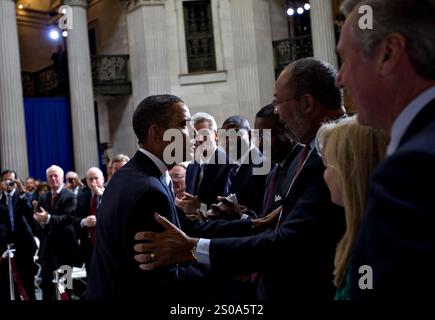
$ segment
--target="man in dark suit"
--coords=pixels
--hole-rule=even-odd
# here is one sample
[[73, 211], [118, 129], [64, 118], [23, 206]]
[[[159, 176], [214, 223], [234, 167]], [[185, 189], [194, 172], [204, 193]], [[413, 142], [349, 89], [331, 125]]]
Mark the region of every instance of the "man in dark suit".
[[290, 138], [290, 134], [286, 128], [284, 122], [280, 120], [278, 115], [274, 111], [274, 106], [271, 104], [265, 106], [256, 114], [254, 128], [259, 131], [259, 148], [262, 153], [265, 141], [264, 137], [266, 130], [270, 130], [270, 143], [272, 168], [266, 179], [262, 211], [257, 214], [260, 216], [264, 216], [280, 206], [290, 185], [292, 178], [290, 169], [290, 165], [294, 159], [302, 149], [302, 145], [296, 143]]
[[[292, 180], [292, 173], [290, 170], [290, 165], [294, 159], [302, 149], [302, 145], [294, 143], [284, 123], [274, 111], [274, 106], [271, 104], [265, 106], [256, 114], [254, 126], [258, 134], [258, 148], [263, 154], [264, 148], [269, 148], [268, 154], [270, 155], [272, 166], [270, 171], [266, 178], [264, 195], [262, 205], [262, 209], [258, 212], [252, 212], [248, 215], [263, 217], [277, 208], [282, 205], [283, 200]], [[235, 203], [223, 197], [221, 206], [212, 206], [212, 212], [214, 217], [224, 219], [227, 217], [237, 217], [246, 213], [242, 208]]]
[[435, 37], [433, 32], [426, 36], [428, 30], [435, 30], [435, 2], [430, 0], [415, 1], [407, 0], [384, 1], [378, 0], [363, 1], [373, 9], [374, 30], [359, 30], [358, 1], [345, 1], [343, 7], [347, 17], [342, 29], [341, 38], [337, 49], [343, 60], [343, 66], [337, 77], [337, 86], [347, 88], [358, 111], [358, 119], [362, 124], [380, 128], [391, 134], [391, 140], [385, 159], [373, 174], [369, 187], [365, 215], [350, 261], [352, 299], [391, 300], [429, 299], [433, 302], [435, 282], [435, 250], [434, 225], [435, 205], [433, 188], [427, 187], [427, 182], [435, 181]]
[[[177, 233], [175, 228], [160, 217], [155, 217], [164, 227], [166, 231], [162, 233], [151, 234], [146, 232], [137, 234], [135, 239], [148, 240], [152, 243], [136, 244], [135, 249], [139, 253], [136, 257], [145, 271], [161, 266], [196, 260], [201, 263], [210, 265], [212, 271], [228, 274], [242, 274], [258, 271], [258, 298], [291, 301], [306, 300], [331, 300], [336, 292], [332, 282], [335, 251], [338, 240], [342, 237], [344, 229], [344, 211], [330, 201], [330, 193], [323, 179], [324, 166], [318, 154], [314, 149], [314, 139], [318, 129], [323, 122], [336, 119], [345, 115], [341, 92], [335, 85], [335, 69], [326, 63], [310, 58], [296, 61], [286, 67], [277, 80], [276, 85], [274, 104], [280, 118], [284, 120], [294, 140], [306, 145], [289, 167], [294, 176], [286, 193], [282, 211], [275, 229], [270, 228], [254, 236], [234, 238], [206, 239], [193, 239], [182, 233]], [[150, 261], [149, 256], [141, 252], [154, 252], [154, 260]], [[166, 245], [162, 240], [172, 238], [171, 246]], [[234, 223], [250, 225], [243, 221]], [[257, 225], [252, 222], [251, 229]], [[175, 246], [178, 240], [180, 246]]]
[[203, 205], [205, 210], [209, 209], [211, 204], [218, 202], [217, 197], [223, 195], [227, 176], [231, 168], [228, 157], [223, 150], [217, 147], [216, 141], [217, 137], [217, 128], [216, 123], [213, 117], [206, 113], [198, 113], [192, 116], [193, 125], [197, 133], [196, 142], [195, 160], [188, 165], [186, 175], [186, 192], [188, 193], [181, 201], [177, 201], [177, 206], [187, 214], [192, 214]]
[[[34, 276], [36, 270], [34, 260], [34, 256], [36, 252], [36, 244], [30, 227], [26, 218], [32, 215], [32, 209], [27, 204], [27, 200], [25, 191], [21, 183], [17, 178], [15, 172], [10, 170], [6, 170], [1, 173], [0, 214], [0, 255], [6, 250], [8, 244], [13, 244], [15, 250], [14, 257], [16, 264], [18, 275], [21, 280], [24, 290], [30, 300], [35, 300]], [[10, 300], [9, 283], [9, 270], [7, 261], [5, 260], [0, 265], [0, 301]], [[18, 299], [20, 292], [16, 284], [15, 289], [16, 298]]]
[[55, 165], [51, 165], [46, 171], [48, 183], [50, 190], [41, 196], [38, 202], [39, 206], [39, 210], [33, 214], [34, 219], [40, 224], [40, 247], [38, 252], [41, 265], [41, 286], [44, 300], [53, 300], [55, 296], [54, 286], [52, 282], [53, 278], [53, 272], [63, 265], [67, 265], [72, 266], [77, 264], [78, 254], [78, 245], [76, 233], [73, 224], [74, 214], [76, 207], [76, 197], [74, 193], [66, 189], [63, 182], [64, 178], [64, 174], [63, 169]]
[[80, 261], [84, 262], [86, 266], [87, 275], [89, 275], [93, 249], [95, 244], [96, 236], [96, 226], [97, 220], [96, 213], [101, 201], [102, 196], [104, 192], [104, 176], [101, 170], [95, 167], [90, 167], [86, 173], [86, 182], [87, 186], [78, 191], [77, 198], [77, 205], [75, 213], [75, 225], [80, 241]]
[[[219, 143], [234, 163], [228, 174], [224, 190], [224, 197], [235, 193], [239, 204], [245, 206], [252, 212], [260, 212], [262, 208], [262, 203], [265, 186], [265, 181], [267, 174], [256, 174], [255, 171], [264, 167], [265, 163], [261, 153], [255, 145], [251, 136], [249, 123], [247, 119], [241, 116], [231, 116], [223, 122], [222, 129], [226, 130], [225, 135], [219, 136]], [[270, 166], [270, 158], [268, 162]]]
[[146, 301], [147, 298], [165, 300], [178, 297], [183, 293], [178, 290], [181, 273], [179, 265], [148, 272], [140, 272], [134, 259], [133, 243], [135, 233], [140, 230], [161, 231], [160, 226], [154, 221], [153, 214], [157, 212], [163, 215], [175, 225], [179, 225], [176, 206], [168, 171], [175, 163], [164, 158], [165, 150], [172, 142], [163, 139], [166, 130], [170, 129], [178, 137], [182, 137], [182, 141], [178, 141], [175, 158], [183, 161], [193, 159], [193, 128], [190, 121], [190, 112], [182, 100], [173, 95], [156, 95], [145, 98], [138, 106], [133, 116], [133, 128], [138, 139], [140, 148], [132, 159], [113, 176], [104, 193], [101, 205], [98, 212], [97, 234], [86, 295], [86, 299], [95, 300], [128, 299]]

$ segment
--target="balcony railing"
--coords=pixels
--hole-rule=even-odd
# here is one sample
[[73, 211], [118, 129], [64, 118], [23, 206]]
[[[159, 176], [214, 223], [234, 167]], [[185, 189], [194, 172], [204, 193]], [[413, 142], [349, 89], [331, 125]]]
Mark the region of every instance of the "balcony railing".
[[[128, 74], [128, 55], [99, 55], [91, 57], [91, 62], [93, 89], [95, 95], [127, 95], [131, 94], [131, 85]], [[33, 73], [27, 72], [22, 72], [22, 81], [24, 96], [65, 96], [69, 94], [68, 77], [68, 73], [67, 66], [52, 65]]]
[[275, 73], [277, 77], [285, 66], [294, 61], [306, 57], [312, 57], [313, 55], [312, 39], [311, 35], [297, 37], [281, 40], [273, 41], [274, 54], [275, 58]]
[[91, 58], [92, 75], [94, 91], [94, 94], [99, 95], [126, 95], [131, 94], [131, 84], [128, 77], [128, 63], [129, 55], [98, 55]]

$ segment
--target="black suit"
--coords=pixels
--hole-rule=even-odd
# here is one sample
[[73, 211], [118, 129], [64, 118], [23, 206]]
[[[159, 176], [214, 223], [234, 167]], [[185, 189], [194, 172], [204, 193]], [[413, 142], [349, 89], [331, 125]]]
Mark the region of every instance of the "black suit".
[[198, 162], [194, 162], [188, 165], [186, 173], [186, 192], [197, 196], [201, 202], [207, 204], [208, 208], [212, 203], [217, 203], [217, 196], [224, 196], [224, 189], [228, 173], [231, 168], [228, 157], [225, 153], [218, 148], [214, 154], [214, 163], [204, 164], [203, 173], [203, 177], [198, 186], [198, 183], [201, 167]]
[[[248, 163], [242, 163], [236, 173], [229, 190], [228, 194], [235, 193], [239, 204], [246, 206], [253, 212], [262, 212], [263, 200], [265, 188], [265, 182], [267, 175], [255, 175], [253, 170], [256, 168], [261, 168], [263, 164], [255, 164], [251, 161]], [[252, 158], [254, 154], [257, 159], [262, 158], [260, 151], [255, 148], [250, 151], [250, 157]]]
[[161, 227], [155, 222], [153, 214], [157, 212], [176, 225], [179, 225], [174, 198], [157, 166], [139, 150], [132, 159], [113, 176], [104, 193], [101, 205], [98, 211], [97, 239], [92, 260], [91, 269], [86, 295], [86, 299], [97, 300], [103, 300], [122, 299], [131, 300], [151, 298], [168, 300], [183, 295], [177, 290], [180, 277], [180, 270], [178, 266], [170, 268], [163, 268], [149, 272], [141, 271], [134, 259], [135, 252], [133, 250], [135, 233], [143, 230], [156, 231], [162, 231]]
[[[264, 299], [293, 300], [332, 299], [335, 291], [332, 281], [332, 275], [336, 244], [343, 234], [344, 228], [344, 216], [343, 209], [331, 203], [329, 191], [323, 179], [324, 165], [316, 152], [312, 152], [306, 163], [292, 187], [283, 204], [283, 214], [280, 226], [276, 234], [272, 228], [254, 236], [238, 238], [213, 239], [210, 244], [210, 258], [212, 270], [233, 274], [245, 274], [250, 272], [259, 271], [261, 275], [259, 283], [259, 298]], [[293, 168], [298, 159], [297, 157], [292, 163]]]
[[[89, 275], [90, 269], [91, 260], [93, 249], [93, 245], [90, 238], [89, 227], [81, 227], [81, 221], [88, 216], [91, 215], [91, 209], [92, 193], [89, 188], [85, 187], [85, 188], [80, 189], [77, 195], [77, 205], [75, 213], [75, 222], [74, 222], [77, 234], [80, 241], [80, 262], [84, 262], [86, 265], [86, 269]], [[97, 209], [99, 205], [101, 198], [97, 196]]]
[[40, 240], [39, 257], [41, 261], [42, 273], [42, 278], [41, 287], [43, 291], [44, 299], [50, 299], [54, 298], [54, 288], [52, 284], [53, 275], [53, 271], [63, 265], [68, 265], [72, 266], [78, 264], [78, 246], [76, 233], [73, 226], [74, 214], [76, 207], [76, 195], [63, 187], [58, 195], [53, 207], [51, 207], [51, 202], [52, 192], [50, 191], [42, 195], [39, 200], [39, 205], [49, 212], [50, 218], [48, 223], [40, 228]]
[[[8, 208], [5, 194], [3, 194], [0, 203], [0, 255], [7, 249], [7, 244], [13, 243], [16, 250], [14, 257], [16, 262], [18, 272], [23, 284], [24, 289], [31, 300], [35, 300], [34, 276], [36, 270], [33, 258], [36, 252], [36, 244], [30, 227], [28, 224], [26, 217], [33, 214], [31, 208], [27, 206], [26, 198], [21, 199], [15, 191], [12, 199], [14, 214], [14, 224], [15, 230], [12, 231]], [[8, 264], [5, 259], [0, 265], [0, 301], [10, 300], [9, 289]], [[19, 293], [16, 288], [15, 292], [18, 298]]]
[[289, 189], [294, 173], [289, 169], [293, 161], [298, 155], [301, 150], [302, 150], [303, 146], [297, 143], [289, 152], [287, 156], [284, 160], [284, 162], [279, 170], [275, 185], [274, 194], [273, 193], [274, 198], [272, 204], [268, 206], [267, 201], [270, 186], [272, 178], [273, 169], [266, 179], [265, 186], [266, 186], [264, 194], [262, 216], [263, 216], [271, 212], [280, 206], [285, 198], [286, 194]]
[[[352, 255], [350, 267], [351, 275], [351, 299], [397, 300], [422, 299], [434, 300], [435, 274], [435, 243], [434, 239], [435, 211], [434, 188], [431, 186], [435, 180], [435, 100], [431, 101], [415, 118], [405, 133], [396, 151], [385, 159], [374, 172], [370, 183], [365, 214]], [[359, 268], [364, 265], [371, 266], [373, 273], [373, 290], [360, 290], [358, 283], [363, 274], [359, 274]]]

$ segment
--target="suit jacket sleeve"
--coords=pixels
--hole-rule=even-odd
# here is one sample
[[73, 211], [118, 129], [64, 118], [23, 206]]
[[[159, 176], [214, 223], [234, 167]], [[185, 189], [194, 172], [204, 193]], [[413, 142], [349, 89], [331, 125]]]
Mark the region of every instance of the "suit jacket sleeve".
[[213, 221], [211, 220], [203, 222], [199, 222], [195, 220], [184, 218], [182, 221], [182, 228], [190, 237], [211, 238], [234, 237], [248, 236], [253, 234], [253, 231], [251, 219], [231, 220], [233, 221], [221, 220], [217, 220]]
[[50, 217], [49, 225], [56, 227], [59, 226], [65, 226], [74, 222], [74, 217], [77, 201], [76, 196], [72, 193], [68, 192], [63, 194], [62, 197], [64, 197], [62, 205], [62, 212], [59, 214], [51, 214]]
[[33, 211], [32, 207], [29, 207], [27, 203], [27, 199], [25, 197], [23, 198], [19, 197], [17, 203], [17, 211], [21, 213], [21, 215], [25, 217], [27, 219], [31, 219], [30, 221], [34, 220], [33, 219]]
[[152, 271], [140, 271], [138, 264], [134, 259], [135, 252], [132, 247], [139, 242], [134, 240], [135, 233], [142, 231], [147, 231], [160, 232], [164, 229], [154, 220], [154, 213], [156, 212], [163, 216], [174, 224], [174, 218], [172, 215], [169, 200], [162, 192], [157, 190], [149, 190], [141, 194], [135, 202], [128, 215], [125, 227], [126, 232], [125, 249], [128, 259], [129, 270], [135, 274], [137, 281], [134, 291], [147, 290], [146, 288], [160, 288], [162, 281], [169, 283], [177, 282], [177, 268], [162, 268]]
[[316, 256], [334, 256], [335, 244], [342, 235], [344, 228], [344, 218], [343, 209], [333, 204], [330, 200], [330, 194], [321, 174], [312, 174], [302, 195], [297, 199], [295, 204], [288, 207], [284, 203], [283, 212], [284, 219], [276, 233], [272, 228], [254, 236], [240, 238], [212, 239], [210, 246], [210, 259], [212, 269], [231, 274], [239, 274], [256, 271], [261, 271], [276, 264], [280, 264], [289, 259], [312, 259]]

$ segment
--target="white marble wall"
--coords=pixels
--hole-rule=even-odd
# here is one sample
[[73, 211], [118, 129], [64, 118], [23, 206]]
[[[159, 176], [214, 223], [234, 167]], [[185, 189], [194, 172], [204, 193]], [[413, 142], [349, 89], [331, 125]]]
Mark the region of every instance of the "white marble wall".
[[[134, 108], [131, 96], [95, 96], [98, 107], [98, 115], [100, 143], [109, 142], [113, 144], [113, 154], [122, 153], [132, 156], [136, 149], [136, 139], [131, 124], [131, 119]], [[97, 54], [129, 54], [126, 12], [124, 4], [120, 1], [106, 0], [102, 0], [96, 2], [88, 7], [88, 23], [90, 27], [96, 29], [96, 34]]]
[[95, 27], [97, 40], [97, 54], [128, 54], [128, 40], [126, 14], [124, 5], [121, 1], [107, 0], [102, 0], [90, 5], [87, 11], [89, 27]]
[[[243, 0], [234, 1], [230, 0], [212, 0], [213, 16], [215, 42], [217, 61], [222, 61], [222, 70], [218, 69], [217, 71], [225, 71], [225, 81], [219, 76], [219, 82], [200, 83], [187, 85], [182, 83], [183, 77], [179, 77], [184, 72], [183, 63], [179, 57], [184, 49], [179, 37], [182, 16], [180, 0], [166, 1], [167, 41], [168, 51], [178, 53], [178, 59], [169, 59], [169, 68], [172, 92], [184, 99], [191, 109], [192, 113], [203, 111], [213, 114], [219, 126], [228, 116], [239, 114], [246, 116], [252, 123], [255, 113], [264, 105], [272, 100], [274, 82], [273, 67], [273, 59], [269, 2], [264, 0], [247, 1]], [[246, 68], [250, 68], [255, 76], [250, 90], [245, 90], [247, 87], [245, 82], [252, 80], [246, 73]], [[252, 47], [247, 48], [244, 40], [247, 36]], [[250, 20], [246, 21], [242, 15], [249, 12]], [[246, 30], [252, 30], [254, 34], [246, 34]], [[210, 82], [214, 76], [210, 73]], [[247, 52], [247, 56], [243, 56], [243, 52]]]
[[128, 156], [132, 157], [137, 149], [137, 143], [132, 126], [132, 118], [135, 108], [133, 101], [131, 96], [121, 96], [119, 97], [114, 97], [108, 101], [107, 106], [108, 108], [109, 118], [110, 138], [113, 144], [113, 154], [115, 155], [119, 153], [127, 154]]
[[[245, 65], [236, 64], [236, 53], [240, 43], [234, 39], [234, 20], [242, 19], [233, 12], [233, 0], [212, 0], [214, 34], [218, 68], [217, 73], [206, 74], [199, 79], [186, 74], [183, 43], [180, 39], [180, 25], [183, 26], [183, 16], [181, 0], [165, 0], [164, 5], [164, 15], [159, 23], [166, 28], [164, 37], [160, 38], [167, 53], [166, 64], [169, 82], [168, 91], [182, 98], [189, 107], [192, 114], [202, 111], [207, 112], [214, 116], [219, 126], [229, 116], [239, 114], [246, 116], [252, 121], [256, 111], [271, 100], [274, 84], [273, 71], [274, 67], [271, 40], [285, 38], [287, 34], [286, 20], [281, 15], [282, 0], [265, 1], [267, 0], [244, 1], [251, 13], [251, 28], [255, 33], [253, 41], [256, 60], [247, 63], [253, 63], [252, 68], [256, 70], [256, 103], [241, 107], [237, 78], [237, 71]], [[150, 91], [149, 76], [147, 69], [151, 64], [147, 59], [146, 43], [151, 40], [145, 29], [148, 21], [140, 22], [140, 17], [145, 18], [149, 8], [141, 7], [130, 13], [136, 16], [128, 22], [126, 9], [119, 10], [120, 4], [109, 0], [103, 0], [88, 9], [88, 21], [97, 27], [97, 42], [99, 54], [129, 53], [132, 72], [143, 72], [135, 76], [137, 80], [133, 85], [133, 99], [111, 97], [106, 100], [106, 107], [109, 118], [109, 135], [114, 145], [114, 149], [128, 154], [137, 147], [131, 125], [131, 117], [137, 103], [148, 94], [159, 93]], [[133, 41], [137, 51], [131, 51]], [[100, 134], [105, 130], [100, 122]], [[151, 62], [160, 65], [159, 61]], [[129, 32], [129, 27], [134, 30]]]
[[287, 39], [289, 36], [289, 31], [286, 12], [285, 1], [283, 0], [270, 0], [271, 12], [271, 22], [272, 40], [278, 40]]
[[69, 30], [67, 41], [69, 84], [70, 94], [73, 142], [74, 148], [74, 161], [75, 171], [81, 176], [85, 176], [87, 169], [98, 164], [98, 150], [94, 111], [94, 99], [92, 85], [91, 63], [87, 33], [87, 13], [86, 8], [87, 2], [83, 0], [65, 0], [64, 3], [72, 6], [72, 13], [74, 17], [74, 25], [73, 29]]
[[[215, 31], [215, 43], [220, 42], [217, 48], [221, 47], [221, 51], [216, 50], [216, 54], [221, 54], [222, 63], [222, 70], [217, 71], [225, 71], [225, 81], [217, 82], [200, 83], [187, 85], [181, 85], [179, 75], [183, 73], [180, 59], [169, 59], [169, 68], [172, 93], [181, 97], [189, 107], [192, 114], [200, 111], [209, 113], [216, 118], [218, 126], [229, 116], [240, 113], [237, 97], [237, 87], [235, 78], [234, 53], [234, 46], [232, 37], [230, 5], [230, 0], [212, 0], [212, 8], [218, 11], [212, 16], [218, 17], [217, 21], [213, 21], [214, 29], [219, 28], [217, 37]], [[167, 36], [167, 41], [168, 51], [172, 53], [174, 57], [179, 57], [180, 51], [178, 22], [182, 17], [182, 11], [176, 11], [177, 7], [177, 1], [181, 0], [167, 1], [166, 6]]]
[[20, 70], [19, 52], [17, 27], [15, 13], [15, 1], [9, 0], [2, 0], [0, 3], [0, 164], [3, 169], [7, 169], [15, 170], [19, 177], [27, 177], [28, 173], [27, 148], [26, 144], [23, 99]]

